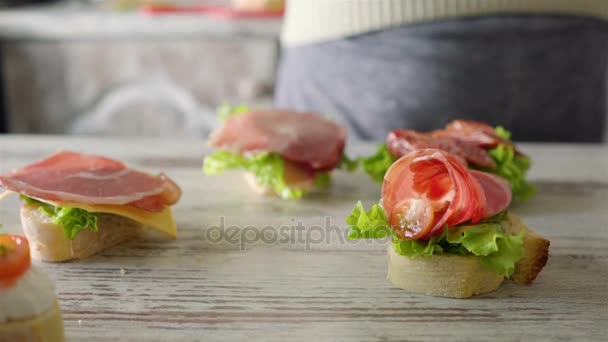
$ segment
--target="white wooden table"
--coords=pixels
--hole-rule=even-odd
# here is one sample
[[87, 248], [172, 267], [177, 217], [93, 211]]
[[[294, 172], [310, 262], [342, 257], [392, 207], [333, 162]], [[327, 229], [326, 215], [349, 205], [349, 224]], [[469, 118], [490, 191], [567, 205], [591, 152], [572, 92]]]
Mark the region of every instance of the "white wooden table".
[[[539, 186], [539, 196], [527, 203], [513, 208], [529, 225], [551, 240], [551, 254], [548, 264], [532, 287], [520, 287], [507, 282], [494, 293], [466, 300], [436, 298], [408, 293], [394, 288], [386, 279], [386, 246], [377, 242], [344, 242], [346, 227], [344, 218], [358, 199], [370, 204], [378, 199], [379, 187], [363, 175], [337, 174], [333, 188], [327, 193], [292, 202], [255, 197], [237, 173], [206, 179], [200, 172], [201, 159], [208, 151], [203, 141], [110, 140], [46, 137], [0, 136], [0, 172], [31, 162], [60, 148], [98, 153], [121, 159], [139, 168], [165, 171], [183, 187], [185, 194], [175, 210], [179, 232], [178, 241], [134, 241], [87, 260], [61, 264], [41, 264], [56, 282], [69, 340], [82, 341], [104, 340], [189, 341], [197, 340], [280, 341], [303, 340], [361, 340], [524, 341], [605, 341], [608, 337], [608, 147], [594, 146], [522, 145], [535, 162], [531, 177]], [[0, 220], [10, 232], [19, 232], [18, 200], [14, 197], [0, 204]], [[217, 243], [217, 226], [224, 218], [224, 241]], [[266, 233], [265, 239], [253, 244], [255, 229]], [[365, 153], [371, 146], [352, 146], [352, 152]], [[305, 228], [280, 228], [300, 224]]]

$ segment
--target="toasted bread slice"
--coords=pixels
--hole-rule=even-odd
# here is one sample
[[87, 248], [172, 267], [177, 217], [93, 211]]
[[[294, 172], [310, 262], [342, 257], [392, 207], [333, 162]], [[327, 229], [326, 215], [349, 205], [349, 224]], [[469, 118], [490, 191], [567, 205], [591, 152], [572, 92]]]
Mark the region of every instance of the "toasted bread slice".
[[[484, 268], [475, 256], [437, 255], [411, 258], [397, 254], [391, 244], [388, 249], [388, 257], [389, 267], [388, 278], [395, 286], [409, 291], [436, 296], [456, 298], [465, 298], [489, 292], [498, 288], [504, 278]], [[543, 238], [524, 225], [515, 215], [509, 214], [508, 219], [503, 226], [508, 233], [518, 234], [522, 229], [526, 230], [523, 241], [524, 257], [516, 263], [514, 272], [511, 277], [514, 282], [521, 285], [530, 285], [545, 265], [548, 258], [549, 241]]]
[[24, 232], [30, 242], [32, 257], [39, 260], [45, 261], [58, 262], [84, 258], [91, 256], [139, 235], [142, 229], [142, 225], [135, 221], [121, 216], [110, 214], [98, 214], [98, 232], [94, 232], [88, 229], [82, 231], [72, 240], [68, 240], [64, 234], [62, 227], [56, 224], [44, 213], [39, 209], [39, 204], [24, 204], [21, 209], [21, 219]]
[[60, 342], [64, 341], [64, 327], [59, 304], [56, 300], [54, 304], [48, 311], [30, 319], [25, 320], [11, 321], [4, 323], [0, 323], [0, 342], [29, 341], [37, 341]]
[[529, 285], [535, 280], [537, 276], [546, 264], [548, 260], [550, 241], [537, 234], [528, 227], [523, 224], [519, 218], [512, 214], [508, 214], [508, 224], [504, 225], [505, 230], [512, 234], [517, 234], [523, 229], [527, 230], [523, 239], [524, 253], [524, 257], [516, 263], [515, 270], [511, 277], [514, 282], [520, 285]]

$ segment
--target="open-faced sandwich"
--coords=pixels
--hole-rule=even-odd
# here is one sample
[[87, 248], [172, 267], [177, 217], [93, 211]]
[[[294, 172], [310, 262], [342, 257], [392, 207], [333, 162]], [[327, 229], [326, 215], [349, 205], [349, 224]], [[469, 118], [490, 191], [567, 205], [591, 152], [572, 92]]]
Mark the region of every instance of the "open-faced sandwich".
[[31, 265], [29, 245], [25, 237], [14, 235], [0, 235], [0, 342], [36, 342], [40, 341], [51, 342], [64, 341], [64, 331], [60, 308], [54, 292], [54, 288], [50, 279], [36, 266]]
[[71, 152], [59, 152], [45, 159], [0, 176], [0, 186], [20, 194], [23, 201], [21, 216], [24, 231], [31, 243], [33, 257], [45, 261], [63, 261], [87, 257], [139, 235], [145, 227], [154, 230], [171, 239], [176, 239], [176, 227], [171, 208], [181, 197], [181, 189], [165, 174], [154, 175], [128, 168], [125, 164], [108, 158]]
[[345, 145], [346, 131], [343, 127], [317, 114], [283, 110], [250, 110], [245, 106], [231, 108], [225, 107], [220, 110], [220, 119], [224, 122], [223, 126], [211, 134], [209, 145], [220, 149], [205, 158], [203, 168], [205, 175], [217, 175], [229, 169], [242, 169], [246, 171], [246, 178], [253, 189], [262, 194], [271, 194], [286, 198], [299, 198], [316, 186], [321, 187], [328, 186], [330, 179], [329, 172], [339, 167], [351, 170], [357, 164], [349, 161], [343, 154]]
[[346, 221], [351, 227], [348, 239], [380, 238], [391, 237], [392, 242], [388, 248], [389, 280], [396, 286], [409, 291], [437, 296], [464, 298], [495, 290], [507, 276], [518, 284], [531, 284], [547, 262], [549, 241], [536, 234], [516, 217], [506, 211], [512, 198], [511, 188], [506, 180], [493, 174], [466, 168], [461, 159], [438, 149], [422, 149], [408, 154], [395, 161], [385, 175], [382, 190], [382, 200], [367, 212], [359, 201]]
[[434, 148], [446, 151], [462, 161], [470, 168], [496, 174], [506, 179], [512, 188], [513, 196], [519, 200], [527, 200], [536, 193], [536, 187], [526, 181], [526, 174], [530, 167], [530, 159], [521, 152], [510, 140], [510, 133], [500, 126], [493, 128], [485, 123], [463, 120], [455, 120], [444, 129], [424, 133], [405, 129], [395, 130], [389, 133], [386, 144], [381, 144], [374, 155], [360, 159], [363, 169], [374, 179], [379, 182], [383, 181], [385, 173], [395, 160], [415, 150], [429, 148]]

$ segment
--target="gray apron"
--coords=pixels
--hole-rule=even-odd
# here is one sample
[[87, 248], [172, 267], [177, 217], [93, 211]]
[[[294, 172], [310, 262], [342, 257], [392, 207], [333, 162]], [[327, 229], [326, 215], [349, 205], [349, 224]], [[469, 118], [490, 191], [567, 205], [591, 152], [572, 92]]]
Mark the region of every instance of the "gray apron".
[[404, 26], [328, 42], [285, 48], [279, 72], [275, 101], [277, 107], [331, 114], [348, 128], [351, 137], [367, 140], [384, 140], [388, 131], [397, 128], [411, 128], [424, 131], [442, 127], [451, 119], [462, 118], [484, 121], [494, 125], [502, 125], [512, 131], [514, 139], [524, 141], [598, 142], [603, 138], [606, 116], [608, 44], [608, 23], [590, 18], [566, 16], [522, 16], [494, 16], [451, 20]]

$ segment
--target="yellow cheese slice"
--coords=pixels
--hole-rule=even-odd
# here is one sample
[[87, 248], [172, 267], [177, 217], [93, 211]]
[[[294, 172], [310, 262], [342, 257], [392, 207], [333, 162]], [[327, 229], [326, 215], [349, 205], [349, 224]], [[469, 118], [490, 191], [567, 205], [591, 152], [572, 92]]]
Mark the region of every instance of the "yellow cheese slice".
[[[177, 231], [176, 226], [171, 207], [166, 206], [162, 211], [156, 212], [152, 212], [130, 206], [116, 205], [97, 205], [83, 204], [71, 202], [64, 202], [44, 200], [36, 198], [37, 200], [48, 203], [54, 206], [59, 207], [77, 208], [85, 210], [89, 212], [98, 213], [107, 213], [125, 217], [137, 221], [145, 226], [161, 233], [172, 239], [176, 239]], [[12, 191], [6, 191], [0, 194], [0, 201], [12, 194]]]
[[177, 232], [176, 230], [176, 226], [171, 207], [166, 206], [162, 211], [156, 212], [152, 212], [130, 206], [114, 205], [94, 205], [69, 202], [62, 202], [43, 200], [46, 202], [57, 207], [79, 208], [94, 213], [104, 213], [113, 214], [131, 219], [140, 223], [147, 227], [159, 232], [172, 239], [176, 239]]

